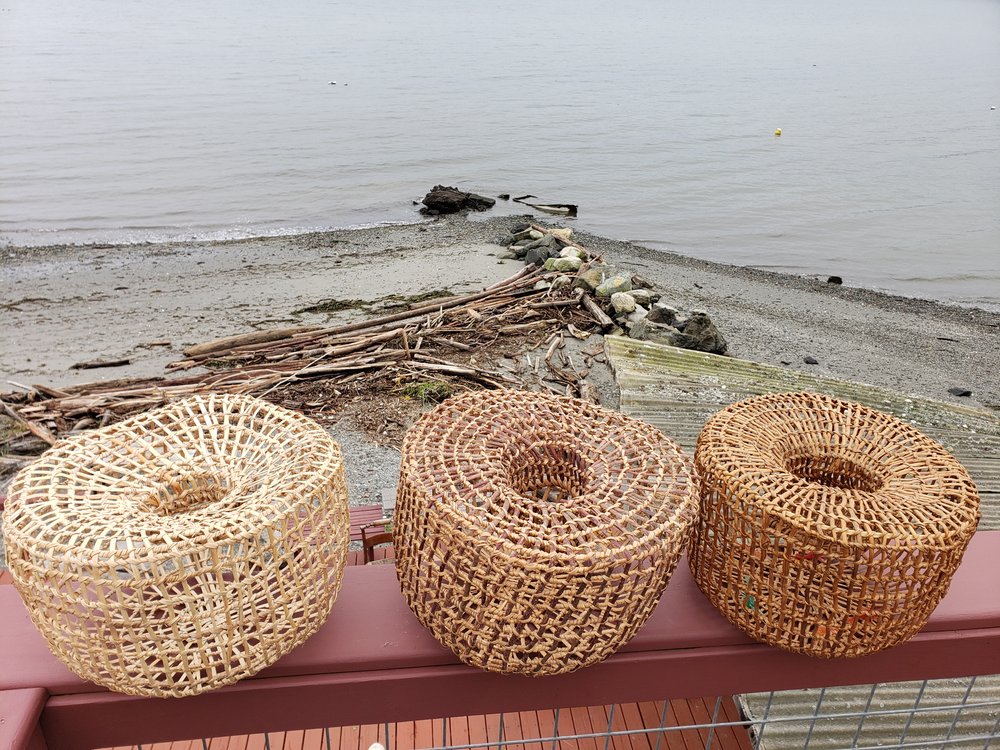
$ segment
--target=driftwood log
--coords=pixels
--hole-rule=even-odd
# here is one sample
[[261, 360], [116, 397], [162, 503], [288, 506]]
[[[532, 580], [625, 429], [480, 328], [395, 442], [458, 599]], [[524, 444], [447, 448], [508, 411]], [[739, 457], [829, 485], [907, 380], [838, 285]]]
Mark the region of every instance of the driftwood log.
[[282, 393], [305, 381], [326, 380], [344, 384], [362, 378], [384, 377], [389, 385], [419, 378], [458, 379], [478, 387], [525, 386], [513, 373], [485, 369], [474, 354], [492, 344], [524, 340], [547, 347], [545, 357], [527, 358], [522, 376], [535, 378], [535, 386], [559, 393], [594, 399], [593, 390], [584, 384], [588, 368], [580, 366], [564, 353], [566, 335], [581, 339], [609, 327], [611, 320], [591, 297], [580, 290], [535, 289], [538, 280], [553, 280], [559, 274], [526, 266], [510, 277], [479, 292], [423, 302], [405, 311], [336, 326], [298, 326], [239, 334], [185, 348], [184, 358], [167, 365], [171, 377], [133, 378], [55, 388], [42, 385], [19, 386], [20, 391], [0, 394], [0, 410], [38, 439], [24, 449], [23, 430], [0, 437], [0, 450], [18, 459], [17, 453], [34, 452], [72, 431], [104, 425], [186, 396], [207, 391], [251, 394], [279, 400]]

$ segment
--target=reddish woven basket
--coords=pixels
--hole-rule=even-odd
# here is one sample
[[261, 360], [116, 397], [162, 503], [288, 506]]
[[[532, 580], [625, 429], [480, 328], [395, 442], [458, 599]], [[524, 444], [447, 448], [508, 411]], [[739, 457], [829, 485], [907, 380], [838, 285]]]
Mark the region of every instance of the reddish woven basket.
[[674, 568], [697, 512], [697, 494], [689, 457], [656, 429], [637, 420], [570, 398], [512, 391], [474, 392], [450, 400], [420, 418], [404, 439], [394, 532], [399, 576], [404, 597], [421, 623], [465, 662], [495, 672], [546, 675], [571, 671], [606, 658], [632, 637], [651, 614]]
[[945, 592], [979, 521], [978, 491], [963, 467], [939, 444], [898, 419], [863, 406], [812, 393], [764, 395], [732, 405], [709, 419], [699, 437], [694, 461], [701, 478], [701, 516], [691, 545], [690, 566], [702, 591], [726, 617], [756, 639], [789, 650], [820, 657], [861, 656], [901, 643], [919, 632]]

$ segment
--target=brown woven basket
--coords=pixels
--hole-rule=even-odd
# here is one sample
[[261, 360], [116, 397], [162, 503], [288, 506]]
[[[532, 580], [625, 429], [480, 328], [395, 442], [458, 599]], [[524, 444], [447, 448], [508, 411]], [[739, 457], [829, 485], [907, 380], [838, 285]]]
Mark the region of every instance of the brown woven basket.
[[898, 419], [863, 406], [812, 393], [762, 395], [733, 405], [712, 416], [699, 436], [695, 460], [701, 479], [701, 517], [691, 545], [690, 566], [702, 591], [726, 617], [756, 639], [781, 648], [820, 657], [859, 656], [902, 643], [919, 631], [945, 593], [979, 521], [979, 500], [976, 487], [962, 466], [939, 444]]
[[655, 607], [673, 571], [697, 514], [697, 492], [689, 457], [652, 426], [575, 399], [515, 391], [473, 392], [451, 399], [423, 416], [405, 435], [395, 525], [397, 568], [404, 596], [420, 622], [467, 664], [497, 672], [544, 675], [568, 672], [606, 658], [633, 637]]
[[8, 566], [32, 619], [56, 655], [80, 676], [120, 692], [151, 696], [187, 696], [228, 684], [257, 672], [303, 642], [325, 621], [339, 590], [349, 539], [347, 496], [339, 447], [322, 428], [300, 415], [251, 397], [211, 395], [191, 398], [61, 442], [19, 474], [10, 488], [4, 519]]

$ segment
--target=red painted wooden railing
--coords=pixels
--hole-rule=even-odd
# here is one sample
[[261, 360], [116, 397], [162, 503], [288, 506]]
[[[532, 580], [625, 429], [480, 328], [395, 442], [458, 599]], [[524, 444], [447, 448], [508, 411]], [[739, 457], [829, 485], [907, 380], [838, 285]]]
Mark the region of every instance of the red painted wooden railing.
[[905, 645], [863, 658], [821, 661], [756, 644], [722, 618], [698, 591], [683, 561], [648, 624], [622, 651], [601, 664], [568, 675], [538, 679], [493, 675], [462, 665], [421, 627], [402, 601], [392, 566], [349, 567], [342, 591], [327, 624], [305, 644], [251, 680], [188, 699], [144, 699], [110, 693], [73, 675], [52, 656], [31, 624], [14, 587], [0, 587], [0, 748], [83, 748], [349, 724], [368, 724], [438, 717], [787, 689], [1000, 673], [1000, 532], [980, 532], [974, 539], [948, 593], [924, 630]]

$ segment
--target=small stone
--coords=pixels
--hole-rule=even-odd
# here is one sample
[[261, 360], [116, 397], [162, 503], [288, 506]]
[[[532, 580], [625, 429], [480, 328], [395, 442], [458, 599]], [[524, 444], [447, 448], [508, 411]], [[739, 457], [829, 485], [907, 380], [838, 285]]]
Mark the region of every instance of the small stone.
[[498, 199], [505, 200], [505, 201], [510, 200], [510, 194], [504, 193], [497, 195]]
[[578, 276], [575, 285], [589, 292], [594, 292], [605, 280], [608, 270], [606, 266], [600, 265], [590, 266], [590, 268]]
[[522, 230], [512, 233], [512, 237], [515, 242], [523, 242], [526, 244], [534, 239], [530, 236], [531, 232], [530, 226]]
[[530, 223], [524, 222], [519, 222], [513, 226], [510, 230], [512, 234], [517, 234], [530, 229], [531, 227]]
[[582, 265], [582, 260], [578, 258], [550, 258], [545, 261], [544, 266], [545, 270], [553, 270], [563, 272], [571, 272], [579, 270]]
[[814, 365], [819, 364], [819, 361], [815, 358], [811, 356], [806, 356], [803, 360], [805, 364]]
[[540, 240], [539, 239], [545, 238], [545, 234], [537, 230], [532, 229], [528, 231], [532, 239]]
[[843, 279], [839, 276], [829, 276], [827, 280], [827, 284], [839, 285], [843, 285]]
[[631, 277], [631, 281], [634, 287], [652, 289], [654, 285], [649, 280], [642, 276], [638, 274], [633, 274]]
[[515, 249], [510, 248], [495, 256], [500, 260], [513, 260], [520, 259]]
[[616, 275], [607, 279], [598, 286], [595, 291], [598, 297], [609, 297], [618, 292], [629, 292], [632, 288], [632, 283], [628, 277], [621, 275]]
[[560, 252], [560, 256], [565, 258], [570, 257], [580, 259], [582, 260], [585, 256], [583, 251], [579, 248], [574, 246], [566, 246]]
[[573, 228], [555, 228], [550, 230], [549, 230], [551, 234], [566, 240], [568, 240], [572, 237], [573, 233]]
[[517, 258], [522, 259], [524, 258], [527, 252], [527, 246], [519, 244], [514, 244], [516, 245], [511, 245], [508, 249], [515, 254]]
[[637, 303], [648, 308], [661, 297], [659, 294], [648, 289], [634, 287], [630, 293], [635, 299]]
[[552, 280], [551, 289], [555, 290], [556, 289], [567, 288], [571, 287], [573, 281], [572, 277], [565, 275], [561, 275]]
[[617, 314], [627, 314], [633, 312], [636, 308], [636, 303], [634, 298], [629, 294], [625, 292], [616, 292], [610, 296], [611, 305]]
[[968, 397], [972, 395], [972, 391], [968, 389], [960, 387], [953, 387], [948, 389], [948, 393], [954, 396], [959, 397]]
[[667, 325], [674, 326], [682, 317], [681, 312], [676, 308], [664, 303], [655, 303], [651, 308], [649, 313], [650, 321]]

